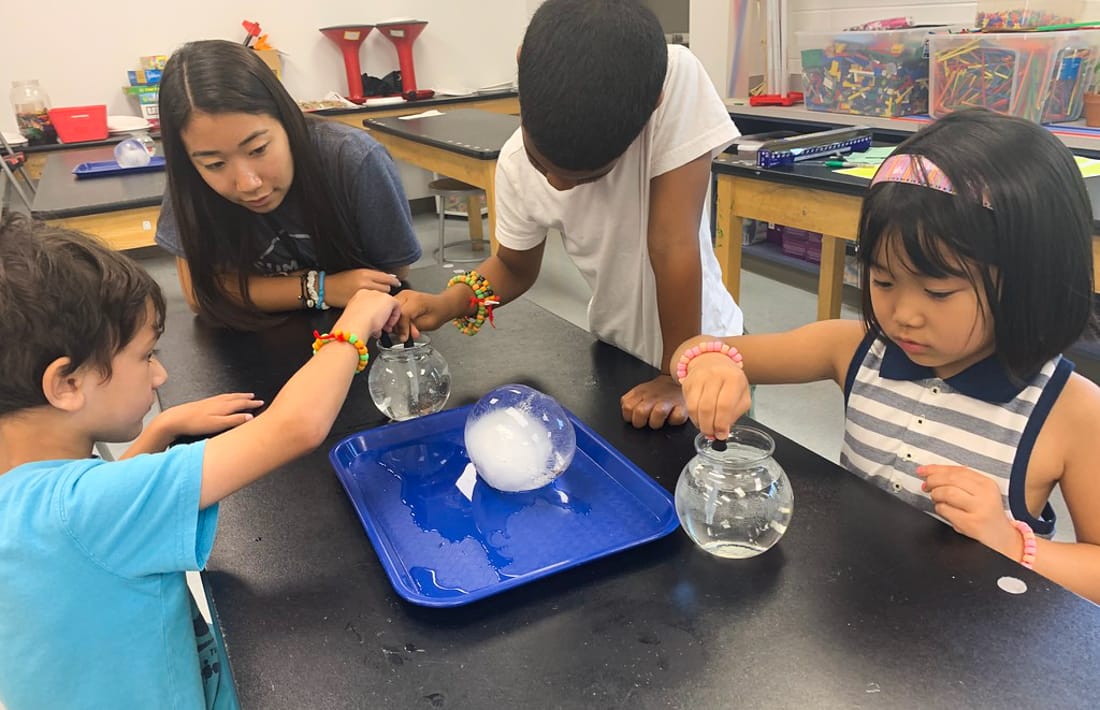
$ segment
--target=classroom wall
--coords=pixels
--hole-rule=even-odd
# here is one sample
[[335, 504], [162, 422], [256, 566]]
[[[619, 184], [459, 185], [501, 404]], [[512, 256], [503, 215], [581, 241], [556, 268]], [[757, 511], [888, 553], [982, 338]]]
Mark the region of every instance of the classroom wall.
[[[318, 98], [331, 90], [347, 91], [343, 63], [338, 48], [317, 31], [319, 27], [411, 17], [430, 22], [414, 46], [416, 75], [420, 88], [471, 89], [515, 78], [515, 52], [531, 13], [540, 4], [540, 0], [465, 0], [456, 3], [433, 0], [327, 0], [323, 3], [281, 1], [260, 3], [237, 0], [191, 0], [187, 3], [130, 3], [81, 0], [55, 0], [46, 7], [13, 2], [3, 24], [4, 38], [0, 45], [0, 129], [15, 130], [15, 122], [7, 96], [13, 79], [38, 78], [55, 106], [107, 103], [109, 113], [138, 113], [122, 91], [128, 69], [135, 69], [141, 55], [166, 54], [189, 39], [218, 38], [240, 41], [245, 34], [240, 24], [243, 19], [258, 21], [274, 46], [284, 51], [284, 83], [296, 99]], [[360, 50], [362, 70], [379, 77], [399, 67], [394, 47], [378, 33], [371, 33]]]
[[[316, 30], [321, 27], [411, 18], [430, 22], [414, 45], [414, 63], [418, 87], [462, 91], [516, 79], [515, 54], [530, 16], [543, 0], [463, 0], [457, 3], [434, 0], [327, 0], [323, 3], [278, 1], [261, 3], [238, 0], [191, 0], [187, 3], [132, 3], [89, 0], [55, 0], [48, 6], [34, 7], [11, 0], [12, 11], [4, 20], [0, 61], [0, 130], [16, 131], [16, 124], [8, 97], [13, 79], [38, 79], [55, 107], [106, 103], [110, 114], [138, 114], [137, 105], [122, 92], [128, 70], [137, 68], [140, 55], [167, 54], [185, 41], [213, 38], [243, 40], [242, 20], [258, 21], [274, 46], [283, 51], [283, 81], [295, 99], [319, 98], [332, 90], [347, 93], [343, 60], [337, 47]], [[399, 67], [394, 45], [377, 32], [370, 33], [360, 49], [361, 71], [380, 77]], [[430, 173], [407, 165], [398, 165], [409, 199], [426, 196]]]

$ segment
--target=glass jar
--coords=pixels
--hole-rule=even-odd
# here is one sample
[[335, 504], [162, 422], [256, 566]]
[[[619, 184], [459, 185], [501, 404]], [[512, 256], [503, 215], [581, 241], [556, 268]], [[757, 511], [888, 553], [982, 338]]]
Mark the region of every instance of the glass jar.
[[10, 97], [19, 130], [31, 145], [52, 144], [57, 143], [57, 134], [48, 114], [50, 104], [48, 96], [41, 88], [37, 80], [21, 80], [12, 82]]
[[693, 541], [706, 552], [723, 558], [749, 558], [766, 551], [782, 537], [788, 527], [793, 511], [793, 493], [784, 469], [773, 459], [774, 441], [767, 433], [751, 427], [734, 425], [724, 446], [701, 435], [695, 438], [696, 455], [683, 468], [675, 490], [675, 506], [681, 525]]
[[388, 347], [379, 342], [376, 361], [371, 365], [368, 375], [368, 387], [372, 400], [381, 412], [393, 420], [401, 421], [436, 412], [443, 408], [449, 397], [451, 379], [448, 365], [442, 356], [432, 348], [429, 337], [423, 335], [407, 347], [401, 342]]

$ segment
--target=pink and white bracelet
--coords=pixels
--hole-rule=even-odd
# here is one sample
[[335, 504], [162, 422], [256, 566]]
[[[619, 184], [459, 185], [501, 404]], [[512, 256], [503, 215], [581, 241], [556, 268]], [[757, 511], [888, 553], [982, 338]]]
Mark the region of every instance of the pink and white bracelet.
[[695, 345], [684, 352], [677, 363], [676, 368], [676, 378], [678, 382], [687, 377], [689, 364], [694, 358], [707, 353], [717, 353], [727, 355], [737, 366], [742, 366], [743, 357], [737, 349], [725, 343], [716, 340]]
[[1023, 539], [1023, 552], [1019, 563], [1026, 568], [1032, 569], [1035, 561], [1037, 548], [1036, 538], [1032, 529], [1027, 523], [1013, 519], [1013, 525], [1020, 533]]

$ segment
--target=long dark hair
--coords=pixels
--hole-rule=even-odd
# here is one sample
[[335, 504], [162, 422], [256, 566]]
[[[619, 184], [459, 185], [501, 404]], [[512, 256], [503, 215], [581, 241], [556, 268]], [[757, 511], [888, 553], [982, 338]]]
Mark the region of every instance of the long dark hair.
[[[246, 286], [262, 247], [253, 235], [257, 220], [254, 213], [223, 198], [207, 185], [188, 157], [180, 135], [195, 111], [209, 114], [242, 113], [269, 116], [279, 121], [286, 131], [294, 166], [294, 179], [286, 197], [300, 206], [315, 247], [319, 268], [334, 272], [367, 265], [351, 240], [348, 215], [331, 199], [332, 190], [308, 130], [307, 119], [268, 66], [252, 51], [239, 44], [222, 40], [190, 42], [173, 53], [163, 72], [159, 95], [160, 120], [169, 194], [200, 313], [216, 323], [236, 329], [254, 330], [276, 320], [256, 309]], [[219, 279], [223, 273], [236, 271], [242, 302], [231, 296]]]
[[[1091, 314], [1093, 298], [1092, 251], [1092, 212], [1086, 186], [1069, 150], [1046, 130], [1030, 122], [980, 109], [971, 109], [948, 115], [901, 143], [893, 153], [916, 155], [929, 159], [944, 172], [959, 194], [951, 195], [919, 185], [884, 182], [871, 187], [863, 203], [859, 229], [859, 251], [863, 283], [869, 284], [869, 270], [881, 241], [898, 238], [900, 250], [918, 271], [932, 277], [963, 276], [984, 292], [991, 311], [997, 355], [1010, 373], [1019, 378], [1031, 377], [1047, 360], [1062, 352], [1082, 335]], [[868, 287], [863, 290], [863, 319], [882, 335], [882, 327], [875, 321]], [[977, 263], [976, 273], [961, 272], [952, 255]]]

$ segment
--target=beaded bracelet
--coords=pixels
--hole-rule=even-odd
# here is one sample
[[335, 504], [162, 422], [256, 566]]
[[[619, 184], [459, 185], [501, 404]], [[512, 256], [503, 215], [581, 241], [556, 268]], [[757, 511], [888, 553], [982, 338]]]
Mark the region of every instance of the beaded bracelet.
[[327, 310], [331, 307], [325, 302], [325, 289], [324, 287], [326, 272], [322, 270], [318, 272], [318, 291], [316, 308], [319, 310]]
[[1027, 569], [1033, 569], [1036, 556], [1037, 546], [1035, 534], [1032, 529], [1027, 523], [1016, 520], [1011, 521], [1014, 526], [1020, 533], [1023, 539], [1023, 552], [1019, 563]]
[[466, 316], [454, 319], [452, 323], [463, 333], [471, 336], [477, 334], [487, 318], [491, 326], [495, 328], [493, 317], [493, 309], [500, 303], [495, 298], [495, 294], [488, 280], [477, 272], [472, 270], [455, 276], [448, 281], [447, 288], [459, 284], [465, 284], [475, 293], [469, 300], [469, 306], [477, 308], [475, 316]]
[[739, 366], [743, 366], [742, 362], [743, 358], [737, 349], [720, 341], [710, 341], [692, 346], [682, 354], [676, 366], [676, 381], [681, 381], [687, 377], [689, 364], [694, 358], [706, 353], [718, 353], [726, 355]]
[[336, 331], [329, 333], [322, 334], [315, 330], [313, 334], [315, 339], [312, 345], [313, 354], [315, 355], [326, 345], [333, 342], [346, 342], [354, 346], [358, 352], [359, 360], [356, 369], [356, 373], [362, 372], [366, 368], [369, 361], [369, 355], [366, 347], [362, 340], [355, 335], [346, 333], [342, 331]]

